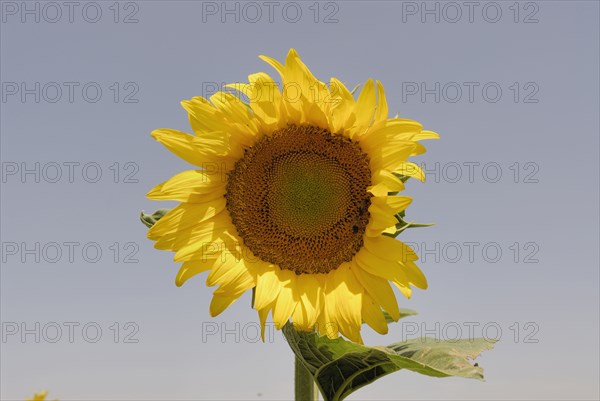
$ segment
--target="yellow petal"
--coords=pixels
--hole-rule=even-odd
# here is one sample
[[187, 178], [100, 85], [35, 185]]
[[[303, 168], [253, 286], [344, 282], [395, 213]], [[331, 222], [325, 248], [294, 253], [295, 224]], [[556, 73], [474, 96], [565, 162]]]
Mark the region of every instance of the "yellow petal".
[[335, 307], [329, 309], [334, 311], [335, 320], [339, 325], [341, 333], [352, 341], [362, 343], [360, 332], [361, 321], [362, 287], [351, 270], [350, 264], [347, 262], [331, 273], [333, 279], [328, 282], [330, 288], [328, 302], [333, 302]]
[[422, 131], [422, 125], [418, 122], [413, 120], [396, 118], [387, 120], [379, 121], [364, 135], [360, 137], [361, 144], [372, 148], [380, 145], [384, 145], [389, 142], [394, 141], [416, 141]]
[[259, 58], [267, 63], [273, 67], [280, 75], [282, 77], [285, 75], [284, 68], [282, 64], [278, 61], [268, 56], [262, 55], [260, 55]]
[[380, 308], [373, 300], [369, 295], [365, 294], [364, 293], [362, 301], [362, 316], [364, 321], [378, 333], [384, 335], [388, 333], [388, 325], [384, 315]]
[[367, 227], [367, 237], [377, 236], [383, 232], [388, 228], [393, 228], [398, 222], [394, 215], [405, 209], [412, 201], [411, 197], [401, 196], [375, 196], [371, 198], [371, 203], [369, 210], [371, 217]]
[[368, 79], [365, 84], [356, 102], [356, 121], [352, 131], [352, 135], [360, 137], [367, 129], [371, 124], [375, 110], [376, 102], [376, 95], [374, 83], [372, 79]]
[[374, 123], [380, 122], [386, 120], [388, 115], [388, 107], [387, 100], [385, 94], [384, 87], [378, 79], [376, 82], [377, 86], [378, 102], [374, 118]]
[[263, 133], [268, 135], [278, 128], [285, 126], [287, 123], [287, 116], [281, 106], [281, 94], [274, 80], [267, 73], [256, 73], [248, 76], [249, 84], [231, 84], [226, 86], [234, 88], [241, 92], [248, 97], [249, 105], [262, 126]]
[[414, 286], [421, 289], [427, 289], [428, 287], [427, 279], [419, 268], [414, 262], [410, 261], [406, 261], [401, 263], [403, 269], [406, 273], [409, 283]]
[[216, 317], [221, 313], [234, 302], [238, 299], [241, 294], [236, 296], [231, 296], [223, 294], [219, 294], [215, 293], [211, 301], [209, 309], [211, 317]]
[[281, 329], [288, 321], [299, 300], [297, 295], [296, 282], [296, 276], [294, 272], [285, 269], [281, 269], [277, 273], [282, 281], [282, 285], [278, 296], [277, 296], [273, 310], [273, 320], [276, 328]]
[[[205, 252], [212, 251], [214, 254], [214, 248], [213, 244], [219, 235], [230, 227], [230, 220], [226, 213], [220, 213], [212, 217], [207, 219], [197, 224], [178, 227], [159, 236], [156, 241], [155, 248], [179, 251], [188, 247], [192, 246]], [[152, 233], [153, 237], [156, 234]]]
[[203, 170], [188, 170], [177, 174], [166, 181], [153, 188], [147, 195], [148, 198], [154, 200], [174, 200], [182, 202], [195, 203], [204, 203], [210, 201], [217, 205], [225, 193], [226, 180], [226, 176], [219, 174], [210, 174]]
[[236, 159], [240, 157], [242, 150], [236, 145], [230, 145], [227, 135], [222, 132], [212, 132], [204, 134], [200, 137], [187, 134], [183, 132], [171, 129], [158, 129], [151, 132], [151, 136], [179, 157], [190, 163], [203, 168], [212, 167], [215, 163], [219, 162], [219, 166], [224, 165], [228, 167], [233, 167], [230, 158]]
[[426, 177], [425, 173], [423, 171], [419, 166], [414, 163], [405, 161], [407, 162], [398, 163], [395, 167], [395, 172], [402, 175], [415, 178], [423, 182], [425, 181]]
[[234, 141], [249, 147], [254, 145], [259, 135], [259, 123], [250, 112], [248, 108], [238, 97], [234, 96], [230, 93], [220, 91], [212, 95], [210, 99], [212, 103], [216, 106], [222, 114], [223, 118], [229, 122], [229, 129], [228, 133], [233, 134]]
[[384, 278], [392, 282], [405, 296], [410, 297], [411, 293], [408, 276], [400, 264], [400, 263], [383, 259], [371, 253], [363, 247], [355, 256], [355, 260], [360, 268], [373, 275]]
[[326, 277], [322, 300], [323, 304], [322, 313], [317, 320], [320, 334], [322, 335], [326, 335], [331, 339], [337, 338], [340, 331], [340, 326], [337, 315], [335, 292], [333, 291], [335, 287], [334, 278], [334, 274], [330, 273]]
[[157, 240], [162, 236], [169, 233], [174, 233], [182, 229], [195, 226], [200, 222], [207, 220], [216, 216], [225, 206], [221, 200], [215, 200], [204, 203], [184, 203], [180, 204], [171, 210], [166, 214], [148, 230], [148, 238], [152, 240]]
[[298, 302], [292, 313], [292, 320], [294, 329], [300, 331], [308, 332], [312, 329], [308, 324], [308, 313], [304, 307], [302, 302]]
[[222, 119], [219, 119], [220, 113], [217, 108], [212, 105], [209, 101], [202, 97], [198, 96], [187, 100], [180, 101], [181, 106], [188, 112], [190, 122], [195, 133], [199, 135], [205, 132], [223, 131], [224, 132], [227, 130], [228, 126]]
[[254, 306], [257, 310], [261, 310], [271, 303], [276, 299], [280, 292], [282, 284], [279, 276], [276, 271], [277, 268], [271, 265], [265, 263], [258, 268], [256, 289], [255, 294]]
[[386, 169], [390, 171], [397, 171], [403, 164], [407, 162], [408, 158], [424, 152], [425, 148], [417, 142], [404, 141], [400, 143], [391, 143], [381, 147], [378, 147], [369, 151], [371, 169], [374, 171], [382, 169]]
[[438, 134], [436, 132], [425, 130], [423, 130], [418, 134], [413, 137], [412, 140], [419, 141], [421, 140], [438, 139], [440, 138]]
[[[301, 82], [291, 80], [287, 64], [284, 66], [276, 60], [267, 56], [260, 55], [260, 58], [272, 66], [278, 72], [282, 79], [282, 87], [281, 91], [282, 95], [282, 105], [290, 121], [296, 123], [302, 123], [304, 119], [302, 100], [302, 87]], [[287, 56], [290, 57], [291, 49]]]
[[29, 399], [26, 401], [44, 401], [48, 393], [47, 391], [42, 391], [42, 392], [33, 394], [35, 395], [33, 399]]
[[370, 219], [367, 228], [369, 232], [374, 231], [378, 231], [378, 235], [379, 234], [389, 227], [394, 227], [399, 222], [394, 216], [394, 214], [390, 208], [385, 205], [370, 204], [372, 205], [369, 207]]
[[208, 286], [212, 286], [220, 284], [224, 284], [234, 279], [246, 271], [243, 259], [239, 259], [231, 255], [224, 255], [225, 257], [220, 258], [220, 261], [214, 265], [207, 277], [206, 284]]
[[261, 309], [257, 309], [261, 326], [261, 338], [264, 343], [264, 336], [266, 324], [266, 321], [269, 313], [272, 309], [274, 302], [272, 302], [272, 303], [268, 305]]
[[412, 154], [414, 148], [412, 144], [409, 146], [403, 146], [396, 148], [381, 148], [374, 152], [370, 152], [370, 165], [372, 170], [386, 169], [390, 171], [397, 171], [407, 160]]
[[300, 91], [300, 98], [296, 100], [291, 99], [287, 102], [288, 106], [295, 108], [302, 108], [301, 113], [306, 122], [324, 128], [328, 128], [327, 113], [328, 115], [328, 105], [325, 101], [329, 93], [325, 84], [317, 80], [300, 58], [297, 52], [292, 48], [287, 54], [285, 66], [285, 74], [283, 78], [284, 89], [293, 85], [298, 87]]
[[[231, 225], [231, 220], [225, 213], [221, 213], [214, 218], [206, 221], [196, 227], [191, 229], [183, 230], [175, 235], [179, 234], [181, 238], [175, 238], [175, 245], [183, 244], [177, 249], [173, 248], [177, 251], [173, 260], [182, 262], [189, 260], [199, 259], [219, 252], [223, 252], [227, 249], [232, 249], [239, 245], [239, 240], [236, 235], [230, 233]], [[166, 234], [161, 240], [169, 240]]]
[[331, 78], [330, 83], [330, 92], [331, 102], [330, 107], [332, 118], [332, 132], [337, 133], [344, 133], [344, 128], [352, 127], [356, 119], [355, 110], [355, 101], [353, 96], [344, 84], [336, 78]]
[[238, 273], [235, 277], [229, 278], [227, 282], [222, 284], [215, 292], [215, 293], [231, 295], [231, 296], [241, 294], [256, 286], [256, 281], [255, 276], [246, 269]]
[[203, 137], [213, 132], [220, 132], [233, 134], [236, 140], [236, 143], [241, 142], [247, 145], [253, 144], [252, 123], [247, 117], [244, 125], [250, 124], [240, 131], [240, 126], [236, 120], [231, 119], [231, 113], [233, 108], [240, 109], [234, 102], [241, 103], [238, 99], [233, 99], [232, 95], [219, 92], [212, 99], [220, 106], [225, 108], [221, 111], [217, 106], [212, 104], [207, 100], [202, 97], [197, 96], [189, 100], [182, 101], [181, 104], [188, 113], [191, 126], [198, 137]]
[[390, 172], [386, 170], [377, 170], [372, 176], [372, 181], [373, 185], [368, 188], [368, 191], [374, 195], [379, 197], [386, 196], [390, 193], [395, 193], [404, 190], [404, 183], [400, 179]]
[[178, 287], [182, 286], [188, 279], [198, 274], [211, 269], [214, 264], [219, 262], [217, 257], [212, 257], [205, 260], [196, 260], [192, 261], [184, 262], [179, 271], [176, 277], [175, 283]]
[[302, 330], [307, 331], [311, 329], [316, 323], [320, 307], [320, 298], [321, 286], [319, 281], [314, 275], [304, 274], [297, 277], [297, 288], [300, 299], [294, 311], [295, 313], [292, 317], [294, 324], [299, 326]]
[[379, 197], [373, 197], [371, 200], [372, 204], [380, 206], [384, 206], [389, 208], [391, 212], [395, 214], [406, 209], [412, 202], [412, 198], [407, 196], [403, 196], [389, 195], [391, 196]]
[[387, 280], [369, 273], [363, 269], [359, 267], [357, 263], [354, 263], [355, 267], [353, 271], [358, 280], [375, 302], [388, 312], [393, 319], [397, 321], [400, 317], [400, 313], [396, 297]]
[[364, 237], [364, 244], [365, 248], [375, 255], [379, 255], [383, 259], [400, 262], [402, 263], [415, 261], [419, 258], [411, 247], [393, 238], [386, 236], [380, 236], [376, 237]]

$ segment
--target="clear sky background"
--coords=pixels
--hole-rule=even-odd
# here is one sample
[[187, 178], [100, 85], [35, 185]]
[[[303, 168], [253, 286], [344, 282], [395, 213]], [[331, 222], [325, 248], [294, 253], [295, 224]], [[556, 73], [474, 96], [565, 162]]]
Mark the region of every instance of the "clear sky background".
[[351, 87], [372, 77], [385, 83], [391, 113], [418, 120], [441, 135], [419, 159], [428, 169], [428, 183], [409, 182], [405, 194], [415, 197], [407, 216], [419, 222], [436, 222], [436, 227], [408, 231], [400, 238], [417, 246], [431, 288], [399, 301], [403, 307], [419, 310], [419, 315], [393, 325], [385, 337], [364, 328], [366, 344], [386, 344], [423, 335], [501, 338], [495, 349], [480, 357], [487, 381], [430, 378], [406, 371], [390, 375], [350, 396], [353, 400], [440, 399], [599, 399], [599, 349], [599, 231], [599, 5], [597, 1], [476, 2], [472, 7], [459, 3], [383, 1], [239, 3], [188, 1], [81, 2], [73, 7], [59, 3], [2, 1], [1, 46], [1, 221], [1, 398], [19, 401], [44, 388], [61, 400], [269, 400], [293, 398], [293, 355], [279, 332], [263, 343], [256, 340], [257, 318], [247, 294], [215, 320], [208, 317], [211, 291], [198, 276], [179, 289], [173, 284], [178, 267], [169, 252], [155, 251], [137, 214], [172, 205], [145, 200], [147, 190], [188, 166], [149, 137], [150, 131], [163, 126], [190, 131], [180, 100], [207, 93], [214, 83], [242, 81], [252, 72], [276, 73], [256, 57], [263, 53], [281, 60], [292, 46], [322, 81], [334, 75]]

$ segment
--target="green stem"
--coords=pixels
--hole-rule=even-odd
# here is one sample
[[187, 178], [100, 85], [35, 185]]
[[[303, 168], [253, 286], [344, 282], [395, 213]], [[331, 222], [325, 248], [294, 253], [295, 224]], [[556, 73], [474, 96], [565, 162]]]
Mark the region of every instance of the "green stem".
[[312, 377], [310, 373], [298, 358], [296, 356], [295, 361], [295, 401], [318, 401], [318, 395], [319, 393], [315, 382]]

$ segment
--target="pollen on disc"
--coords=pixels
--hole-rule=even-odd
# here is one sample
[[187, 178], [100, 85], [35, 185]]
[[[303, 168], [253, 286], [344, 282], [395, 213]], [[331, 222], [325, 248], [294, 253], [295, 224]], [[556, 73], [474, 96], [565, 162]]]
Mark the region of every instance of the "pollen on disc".
[[358, 144], [340, 135], [333, 135], [327, 130], [311, 126], [290, 125], [265, 137], [244, 153], [243, 158], [238, 161], [229, 176], [226, 193], [227, 207], [236, 228], [245, 245], [259, 258], [299, 274], [310, 273], [327, 273], [353, 257], [363, 245], [363, 237], [369, 218], [370, 195], [366, 188], [372, 184], [368, 158]]

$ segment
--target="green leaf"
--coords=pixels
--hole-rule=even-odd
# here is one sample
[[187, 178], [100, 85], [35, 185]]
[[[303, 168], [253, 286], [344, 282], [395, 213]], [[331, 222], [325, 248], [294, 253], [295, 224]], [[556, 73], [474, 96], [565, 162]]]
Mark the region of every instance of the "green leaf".
[[443, 377], [456, 376], [483, 380], [483, 369], [476, 364], [472, 364], [471, 360], [476, 358], [482, 351], [493, 348], [493, 342], [483, 339], [448, 341], [441, 341], [434, 338], [419, 338], [384, 346], [368, 347], [339, 338], [333, 339], [313, 333], [296, 331], [289, 322], [283, 329], [283, 333], [294, 353], [304, 364], [315, 380], [325, 401], [340, 401], [358, 389], [388, 374], [404, 369], [434, 377]]
[[[400, 319], [410, 316], [418, 315], [417, 314], [417, 312], [413, 310], [409, 309], [400, 308]], [[389, 314], [388, 312], [384, 311], [383, 312], [384, 316], [388, 324], [396, 322]]]
[[140, 215], [140, 219], [143, 224], [150, 228], [167, 213], [171, 210], [169, 209], [159, 209], [156, 211], [150, 215], [151, 214], [146, 214], [142, 211]]
[[411, 221], [409, 222], [405, 221], [404, 218], [405, 216], [403, 211], [395, 215], [395, 217], [398, 221], [396, 225], [396, 231], [392, 234], [384, 234], [394, 238], [404, 231], [409, 228], [428, 227], [433, 226], [433, 224], [415, 223]]

